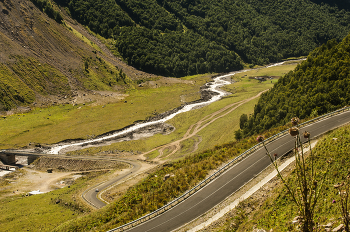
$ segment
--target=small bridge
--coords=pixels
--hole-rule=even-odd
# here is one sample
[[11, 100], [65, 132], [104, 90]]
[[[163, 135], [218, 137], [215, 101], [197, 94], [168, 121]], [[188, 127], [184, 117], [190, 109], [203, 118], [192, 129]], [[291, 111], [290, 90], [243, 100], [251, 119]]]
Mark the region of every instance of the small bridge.
[[[28, 165], [34, 162], [36, 159], [45, 154], [32, 153], [26, 152], [22, 152], [6, 150], [2, 150], [1, 152], [0, 150], [0, 160], [7, 165], [3, 165], [5, 168], [6, 170], [6, 166], [12, 165], [16, 164], [16, 156], [24, 156], [28, 157], [27, 165], [28, 163]], [[0, 167], [1, 169], [5, 169], [1, 167]]]
[[0, 165], [0, 169], [7, 170], [15, 169], [16, 170], [20, 167], [16, 166], [14, 166], [2, 164]]

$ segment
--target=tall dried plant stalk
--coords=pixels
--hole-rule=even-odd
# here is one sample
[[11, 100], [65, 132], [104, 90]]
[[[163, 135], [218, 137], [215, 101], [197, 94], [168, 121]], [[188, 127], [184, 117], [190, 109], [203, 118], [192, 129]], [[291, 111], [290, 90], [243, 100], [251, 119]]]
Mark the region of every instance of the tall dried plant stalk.
[[295, 139], [294, 155], [295, 161], [296, 186], [286, 182], [279, 170], [276, 160], [278, 154], [271, 155], [266, 145], [262, 136], [258, 136], [257, 141], [262, 143], [266, 151], [266, 153], [277, 172], [279, 177], [286, 188], [289, 195], [298, 208], [298, 213], [301, 219], [301, 230], [304, 232], [310, 232], [315, 230], [314, 214], [317, 203], [322, 191], [324, 182], [331, 162], [327, 161], [326, 171], [315, 170], [314, 165], [314, 155], [312, 152], [310, 137], [310, 132], [304, 132], [302, 136], [307, 139], [310, 150], [310, 162], [306, 163], [306, 152], [304, 152], [304, 148], [301, 139], [298, 126], [299, 120], [298, 118], [292, 118], [292, 123], [294, 127], [290, 128], [289, 132]]
[[349, 174], [346, 179], [346, 182], [341, 182], [343, 183], [334, 185], [334, 188], [339, 191], [338, 192], [340, 199], [339, 203], [340, 205], [343, 223], [344, 223], [344, 228], [346, 232], [350, 232], [349, 227], [350, 220], [349, 209], [349, 194], [350, 186], [349, 182], [350, 176]]

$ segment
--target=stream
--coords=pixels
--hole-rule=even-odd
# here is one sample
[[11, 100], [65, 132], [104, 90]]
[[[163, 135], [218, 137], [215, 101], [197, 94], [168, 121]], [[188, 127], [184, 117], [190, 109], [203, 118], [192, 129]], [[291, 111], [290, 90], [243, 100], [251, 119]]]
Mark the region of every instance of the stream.
[[[76, 150], [80, 147], [84, 147], [112, 140], [112, 139], [119, 138], [125, 135], [138, 131], [143, 128], [145, 128], [159, 124], [163, 124], [167, 121], [173, 118], [177, 115], [195, 109], [199, 108], [212, 103], [219, 100], [228, 93], [218, 88], [233, 83], [224, 79], [241, 72], [246, 72], [252, 69], [248, 69], [234, 72], [220, 76], [214, 78], [212, 82], [206, 83], [205, 88], [201, 91], [206, 91], [210, 92], [211, 97], [206, 101], [191, 103], [182, 107], [178, 110], [174, 111], [170, 111], [170, 114], [164, 114], [165, 116], [159, 119], [153, 121], [149, 121], [136, 124], [114, 133], [109, 134], [93, 139], [76, 142], [57, 144], [50, 148], [44, 153], [53, 154], [59, 154], [65, 151], [70, 150], [70, 148], [76, 147], [72, 150]], [[265, 68], [273, 67], [274, 66], [281, 65], [285, 62], [283, 62], [265, 66]]]

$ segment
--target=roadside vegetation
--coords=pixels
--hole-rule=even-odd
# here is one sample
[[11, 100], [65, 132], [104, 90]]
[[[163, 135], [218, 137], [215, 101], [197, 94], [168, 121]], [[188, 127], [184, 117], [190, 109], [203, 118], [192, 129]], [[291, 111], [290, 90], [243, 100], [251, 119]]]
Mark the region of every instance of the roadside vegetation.
[[[136, 219], [164, 205], [184, 192], [194, 186], [208, 175], [210, 170], [214, 170], [224, 163], [240, 154], [255, 144], [256, 144], [256, 135], [237, 141], [217, 146], [212, 149], [186, 157], [181, 160], [167, 163], [157, 170], [149, 174], [147, 178], [128, 190], [122, 197], [115, 202], [109, 205], [102, 211], [98, 211], [86, 216], [75, 219], [58, 227], [56, 231], [104, 231], [119, 226]], [[317, 147], [314, 157], [318, 159], [317, 164], [315, 161], [315, 170], [323, 170], [324, 164], [330, 158], [334, 158], [330, 171], [338, 176], [338, 179], [328, 175], [325, 185], [325, 189], [330, 191], [329, 202], [322, 197], [321, 205], [336, 206], [332, 200], [336, 197], [337, 192], [334, 192], [333, 184], [348, 176], [341, 177], [345, 172], [348, 173], [344, 156], [350, 143], [349, 136], [344, 137], [343, 134], [347, 135], [350, 128], [349, 126], [340, 129], [341, 133], [332, 134], [320, 142], [322, 146]], [[269, 205], [265, 204], [267, 213], [260, 217], [269, 223], [281, 225], [282, 231], [287, 231], [287, 228], [294, 228], [288, 220], [292, 220], [297, 215], [297, 210], [289, 199], [285, 189], [280, 190], [279, 200], [281, 205], [276, 213], [276, 199], [269, 200]], [[266, 225], [254, 222], [242, 212], [239, 217], [231, 220], [239, 220], [233, 223], [237, 226], [244, 221], [250, 224], [239, 231], [246, 231], [251, 229], [252, 225]], [[284, 126], [272, 129], [264, 132], [263, 136], [266, 138], [273, 135], [288, 128], [293, 124], [290, 123]], [[345, 145], [338, 152], [338, 139], [333, 139], [336, 138], [344, 138], [341, 143]], [[325, 223], [329, 219], [325, 216], [320, 222]], [[172, 175], [169, 179], [163, 180], [166, 174]], [[287, 183], [295, 183], [294, 179], [290, 178]], [[340, 165], [343, 165], [342, 171], [336, 171]], [[281, 222], [278, 221], [278, 213], [281, 213]], [[323, 214], [327, 215], [327, 208], [322, 210]], [[316, 219], [321, 215], [316, 212]], [[285, 208], [287, 201], [290, 205]], [[267, 215], [276, 215], [274, 218]], [[338, 208], [337, 214], [341, 214]], [[319, 205], [317, 211], [321, 209]], [[233, 226], [230, 223], [228, 227]], [[259, 222], [263, 221], [259, 218]]]
[[[105, 231], [121, 225], [138, 218], [157, 209], [173, 199], [179, 196], [187, 190], [193, 187], [208, 175], [209, 171], [214, 170], [224, 163], [240, 154], [255, 144], [255, 139], [253, 136], [243, 140], [222, 145], [209, 150], [186, 157], [181, 160], [173, 162], [169, 162], [165, 164], [157, 170], [151, 173], [142, 181], [129, 189], [121, 198], [107, 206], [101, 211], [97, 211], [85, 216], [70, 221], [56, 228], [55, 231]], [[268, 137], [288, 127], [281, 127], [266, 132], [265, 136]], [[170, 174], [172, 176], [166, 180], [163, 179], [166, 174]]]
[[[313, 151], [314, 161], [314, 168], [318, 173], [327, 166], [327, 160], [333, 159], [329, 170], [325, 178], [324, 188], [315, 209], [315, 231], [321, 231], [324, 226], [330, 223], [330, 227], [334, 228], [343, 223], [342, 216], [341, 197], [339, 187], [341, 183], [348, 182], [347, 178], [349, 174], [349, 169], [347, 164], [350, 162], [348, 153], [350, 146], [350, 126], [348, 125], [333, 131], [322, 137]], [[255, 208], [254, 212], [246, 213], [244, 207], [239, 206], [242, 212], [232, 218], [227, 220], [226, 225], [217, 230], [228, 231], [247, 231], [254, 227], [268, 231], [272, 229], [275, 231], [299, 231], [299, 219], [295, 219], [299, 215], [297, 206], [295, 205], [287, 191], [286, 187], [281, 183], [279, 183], [264, 202], [255, 202], [248, 199], [249, 205], [247, 208]], [[287, 178], [287, 183], [293, 188], [297, 188], [296, 173], [294, 170]], [[310, 156], [308, 156], [307, 161], [310, 162]], [[242, 204], [246, 204], [244, 201]]]

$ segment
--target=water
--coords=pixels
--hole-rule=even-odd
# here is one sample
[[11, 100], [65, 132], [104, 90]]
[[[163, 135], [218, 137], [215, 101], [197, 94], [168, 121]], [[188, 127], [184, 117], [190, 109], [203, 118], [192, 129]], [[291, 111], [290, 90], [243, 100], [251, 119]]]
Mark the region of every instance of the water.
[[[243, 71], [234, 72], [214, 78], [212, 82], [206, 84], [208, 88], [205, 90], [217, 93], [217, 95], [215, 95], [209, 100], [205, 102], [195, 103], [184, 106], [182, 109], [161, 119], [154, 121], [137, 124], [126, 129], [113, 134], [98, 138], [70, 144], [60, 145], [53, 146], [47, 153], [52, 154], [58, 154], [63, 149], [74, 146], [78, 146], [87, 145], [92, 143], [101, 142], [105, 140], [111, 139], [134, 131], [145, 127], [165, 122], [171, 119], [177, 115], [191, 110], [197, 108], [207, 105], [219, 100], [224, 96], [228, 94], [218, 88], [232, 83], [223, 79], [234, 75], [237, 73], [249, 71], [250, 70], [241, 70]], [[285, 62], [280, 62], [282, 63], [278, 63], [271, 65], [265, 67], [267, 68], [283, 64]]]

